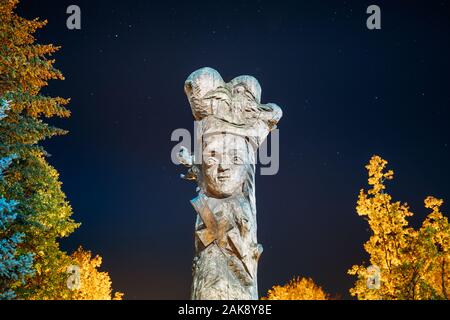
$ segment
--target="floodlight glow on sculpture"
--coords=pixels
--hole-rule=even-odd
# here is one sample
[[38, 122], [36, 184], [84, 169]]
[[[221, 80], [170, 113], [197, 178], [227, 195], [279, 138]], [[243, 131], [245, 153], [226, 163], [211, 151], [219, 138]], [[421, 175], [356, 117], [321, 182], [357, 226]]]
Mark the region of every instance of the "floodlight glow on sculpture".
[[226, 84], [216, 70], [209, 68], [202, 68], [192, 73], [185, 82], [185, 91], [200, 132], [199, 138], [201, 147], [200, 159], [196, 159], [183, 148], [178, 155], [179, 162], [190, 168], [184, 178], [197, 181], [199, 194], [191, 202], [197, 214], [195, 229], [195, 247], [196, 253], [193, 264], [193, 279], [190, 298], [197, 300], [216, 299], [247, 300], [258, 299], [257, 274], [257, 264], [263, 248], [257, 241], [257, 231], [255, 189], [255, 174], [256, 152], [271, 130], [275, 128], [282, 115], [281, 109], [275, 104], [260, 104], [261, 88], [257, 80], [250, 76], [238, 76]]

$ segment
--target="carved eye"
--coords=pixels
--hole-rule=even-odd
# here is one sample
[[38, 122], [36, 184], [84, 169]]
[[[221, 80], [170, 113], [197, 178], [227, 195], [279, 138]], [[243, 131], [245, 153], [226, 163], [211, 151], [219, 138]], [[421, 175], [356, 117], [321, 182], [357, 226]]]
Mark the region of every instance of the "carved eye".
[[206, 164], [207, 166], [211, 166], [217, 163], [217, 159], [213, 157], [208, 157], [206, 160]]
[[234, 157], [233, 155], [233, 163], [236, 164], [243, 164], [243, 162], [242, 158], [238, 157], [240, 156], [235, 155]]

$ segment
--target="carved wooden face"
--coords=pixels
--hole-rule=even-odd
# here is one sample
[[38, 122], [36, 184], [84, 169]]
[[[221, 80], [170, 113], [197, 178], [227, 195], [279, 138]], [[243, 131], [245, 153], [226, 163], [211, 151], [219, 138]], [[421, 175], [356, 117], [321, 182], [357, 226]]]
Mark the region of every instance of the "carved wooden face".
[[204, 187], [207, 194], [216, 198], [225, 198], [233, 195], [241, 191], [247, 175], [246, 171], [249, 161], [249, 157], [247, 143], [244, 137], [223, 133], [205, 137], [203, 141], [203, 155], [202, 168], [204, 180]]

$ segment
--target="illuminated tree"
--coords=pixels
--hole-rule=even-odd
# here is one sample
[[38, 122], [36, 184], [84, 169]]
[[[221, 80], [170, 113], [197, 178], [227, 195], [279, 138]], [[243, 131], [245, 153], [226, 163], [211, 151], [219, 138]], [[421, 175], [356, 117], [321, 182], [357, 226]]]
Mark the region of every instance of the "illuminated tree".
[[325, 293], [321, 287], [317, 286], [311, 278], [302, 278], [298, 277], [293, 279], [288, 283], [283, 286], [275, 285], [268, 291], [267, 296], [261, 299], [265, 300], [329, 300], [330, 296], [326, 293]]
[[[370, 267], [364, 265], [355, 265], [347, 272], [358, 277], [354, 287], [349, 292], [360, 299], [448, 299], [447, 289], [449, 284], [448, 266], [450, 242], [450, 228], [447, 219], [438, 210], [443, 201], [429, 196], [425, 201], [425, 206], [434, 210], [426, 219], [419, 230], [415, 230], [408, 225], [407, 218], [413, 215], [409, 210], [408, 206], [399, 202], [393, 202], [391, 196], [385, 192], [385, 181], [393, 179], [393, 170], [386, 171], [387, 162], [378, 156], [373, 156], [366, 167], [369, 175], [368, 183], [372, 187], [367, 192], [361, 189], [356, 209], [358, 214], [365, 217], [371, 230], [371, 237], [364, 247], [370, 258]], [[373, 286], [371, 282], [379, 278], [379, 285]], [[377, 274], [372, 273], [373, 268], [377, 269]]]
[[73, 263], [79, 267], [80, 287], [78, 290], [74, 290], [71, 296], [71, 299], [78, 300], [122, 300], [123, 294], [124, 293], [116, 292], [112, 295], [111, 280], [109, 274], [106, 272], [102, 272], [98, 270], [102, 263], [102, 258], [98, 255], [92, 258], [92, 253], [83, 249], [81, 246], [72, 254]]
[[42, 140], [65, 132], [44, 122], [44, 118], [56, 117], [67, 117], [71, 114], [65, 107], [67, 99], [44, 96], [40, 91], [51, 79], [63, 79], [62, 74], [53, 67], [54, 61], [48, 58], [59, 49], [52, 45], [41, 45], [35, 43], [34, 33], [45, 25], [46, 21], [24, 19], [14, 13], [18, 0], [1, 0], [0, 5], [0, 96], [3, 102], [7, 101], [9, 110], [5, 112], [8, 116], [0, 122], [0, 157], [16, 154], [18, 158], [12, 163], [0, 185], [0, 194], [8, 200], [15, 199], [18, 203], [15, 210], [22, 222], [11, 225], [8, 231], [12, 233], [18, 232], [23, 234], [22, 241], [17, 248], [19, 254], [30, 252], [34, 253], [33, 270], [35, 275], [15, 290], [18, 297], [24, 299], [65, 299], [69, 293], [65, 283], [66, 278], [65, 269], [70, 263], [69, 257], [59, 249], [57, 239], [68, 235], [73, 232], [78, 225], [71, 218], [72, 210], [62, 190], [57, 171], [46, 161], [47, 152], [37, 144]]
[[[18, 202], [7, 200], [0, 196], [0, 300], [8, 299], [13, 299], [17, 296], [13, 290], [16, 285], [24, 282], [26, 277], [33, 274], [32, 266], [33, 256], [31, 253], [18, 255], [17, 251], [17, 246], [22, 242], [23, 234], [19, 232], [11, 233], [10, 228], [17, 218], [17, 214], [13, 211]], [[3, 170], [7, 168], [15, 157], [11, 156], [6, 158], [0, 159], [0, 179], [3, 179]], [[0, 114], [0, 119], [2, 118]], [[0, 111], [1, 114], [1, 106]]]
[[432, 210], [423, 223], [419, 233], [421, 248], [421, 255], [423, 262], [422, 268], [426, 271], [423, 276], [425, 284], [418, 293], [424, 298], [437, 299], [443, 299], [448, 300], [450, 293], [450, 226], [447, 218], [440, 211], [440, 207], [444, 201], [430, 196], [425, 199], [425, 207]]
[[[8, 217], [20, 217], [21, 223], [9, 224], [5, 232], [16, 236], [9, 242], [12, 256], [27, 257], [28, 252], [33, 254], [33, 261], [27, 260], [26, 266], [33, 265], [26, 282], [17, 281], [4, 287], [13, 288], [19, 299], [70, 299], [74, 296], [67, 286], [67, 268], [74, 263], [71, 258], [59, 248], [58, 239], [70, 235], [78, 226], [71, 218], [72, 210], [62, 191], [58, 173], [45, 159], [48, 155], [39, 142], [52, 136], [65, 134], [65, 131], [47, 124], [43, 119], [54, 117], [70, 117], [70, 111], [65, 107], [70, 99], [46, 96], [41, 93], [41, 89], [47, 85], [49, 80], [64, 80], [61, 72], [53, 67], [55, 61], [48, 58], [59, 49], [51, 44], [43, 45], [35, 43], [34, 35], [37, 30], [45, 26], [47, 22], [38, 19], [27, 20], [18, 16], [14, 11], [19, 0], [1, 0], [0, 5], [0, 108], [0, 158], [13, 154], [18, 156], [0, 183], [0, 194], [5, 197], [2, 203], [6, 208], [2, 211], [11, 211], [14, 198], [14, 214]], [[109, 274], [96, 272], [88, 268], [89, 262], [83, 261], [90, 272], [86, 284], [99, 283], [98, 291], [80, 291], [79, 298], [105, 298], [111, 295]], [[100, 265], [102, 258], [96, 257], [90, 261], [90, 266]], [[82, 251], [76, 252], [73, 258], [78, 260], [83, 258]], [[116, 293], [115, 298], [121, 298], [122, 293]]]

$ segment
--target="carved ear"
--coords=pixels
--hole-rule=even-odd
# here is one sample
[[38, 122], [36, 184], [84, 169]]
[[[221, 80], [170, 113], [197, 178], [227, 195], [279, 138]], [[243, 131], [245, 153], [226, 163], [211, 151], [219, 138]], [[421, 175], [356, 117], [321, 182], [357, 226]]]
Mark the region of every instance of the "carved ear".
[[221, 86], [225, 84], [220, 74], [215, 70], [209, 67], [205, 67], [197, 70], [190, 75], [185, 82], [184, 89], [187, 96], [195, 119], [200, 120], [205, 114], [205, 110], [203, 110], [206, 106], [203, 105], [201, 99], [209, 92], [216, 89]]
[[230, 81], [231, 86], [235, 86], [239, 84], [243, 84], [246, 86], [247, 90], [249, 90], [255, 98], [255, 99], [259, 104], [261, 101], [261, 87], [257, 79], [252, 76], [244, 75], [242, 75], [237, 77]]

